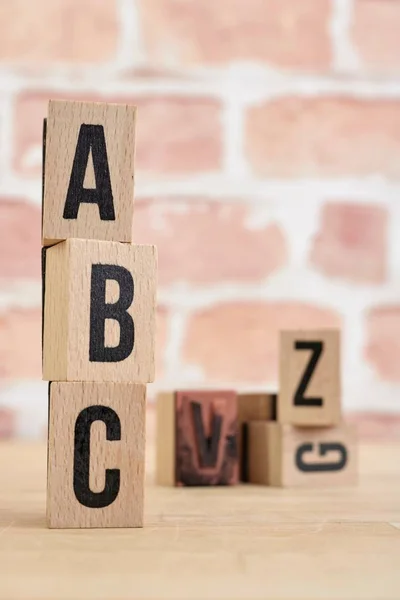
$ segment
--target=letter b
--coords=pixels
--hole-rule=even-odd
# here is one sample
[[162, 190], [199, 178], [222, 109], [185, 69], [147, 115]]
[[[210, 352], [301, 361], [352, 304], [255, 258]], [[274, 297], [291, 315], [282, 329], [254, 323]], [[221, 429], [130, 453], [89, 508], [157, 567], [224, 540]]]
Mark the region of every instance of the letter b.
[[[89, 361], [94, 362], [119, 362], [128, 358], [134, 348], [135, 329], [132, 317], [127, 311], [132, 303], [134, 295], [134, 284], [132, 274], [125, 268], [117, 265], [93, 264], [91, 276], [90, 321]], [[119, 322], [120, 334], [119, 345], [111, 347], [106, 345], [105, 334], [105, 325], [107, 318]], [[113, 280], [118, 283], [120, 292], [119, 299], [114, 303], [106, 303], [106, 280]]]

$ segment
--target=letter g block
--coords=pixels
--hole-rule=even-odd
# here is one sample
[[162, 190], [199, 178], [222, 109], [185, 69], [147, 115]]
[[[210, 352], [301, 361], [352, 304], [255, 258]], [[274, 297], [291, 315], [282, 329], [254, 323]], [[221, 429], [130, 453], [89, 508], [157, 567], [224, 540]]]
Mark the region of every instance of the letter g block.
[[155, 247], [89, 240], [69, 239], [45, 250], [44, 266], [44, 320], [43, 343], [43, 379], [51, 381], [99, 381], [147, 383], [154, 381], [154, 346], [157, 256]]
[[282, 487], [317, 487], [351, 485], [355, 483], [357, 478], [357, 437], [354, 425], [342, 423], [334, 427], [300, 427], [270, 422], [254, 421], [249, 424], [249, 481], [253, 483]]

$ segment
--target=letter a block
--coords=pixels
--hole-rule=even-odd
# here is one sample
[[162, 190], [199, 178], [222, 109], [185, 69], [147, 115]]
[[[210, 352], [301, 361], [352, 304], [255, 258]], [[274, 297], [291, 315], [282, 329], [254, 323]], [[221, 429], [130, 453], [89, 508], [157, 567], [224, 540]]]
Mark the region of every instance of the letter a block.
[[156, 247], [89, 240], [69, 239], [46, 250], [45, 261], [43, 379], [51, 381], [105, 381], [146, 383], [154, 380], [154, 346], [156, 283]]
[[357, 455], [356, 432], [354, 426], [344, 424], [334, 427], [325, 428], [309, 427], [298, 427], [276, 423], [251, 422], [249, 426], [249, 482], [280, 487], [321, 487], [331, 485], [350, 485], [356, 483], [357, 471]]
[[236, 484], [238, 480], [237, 426], [238, 409], [236, 393], [232, 391], [180, 391], [170, 394], [160, 394], [157, 403], [157, 466], [156, 475], [157, 483], [164, 485], [192, 486], [221, 485], [229, 485]]
[[145, 398], [146, 390], [145, 385], [105, 383], [66, 383], [52, 382], [49, 387], [49, 421], [47, 519], [49, 528], [143, 527], [143, 500], [145, 457]]
[[333, 330], [282, 331], [280, 341], [280, 384], [278, 408], [278, 422], [302, 426], [322, 426], [340, 424], [341, 416], [340, 398], [341, 394], [340, 373], [340, 331]]
[[50, 101], [44, 142], [45, 154], [43, 217], [42, 231], [43, 245], [47, 246], [69, 238], [83, 238], [127, 242], [132, 242], [133, 199], [136, 110], [134, 106], [99, 103], [56, 101]]

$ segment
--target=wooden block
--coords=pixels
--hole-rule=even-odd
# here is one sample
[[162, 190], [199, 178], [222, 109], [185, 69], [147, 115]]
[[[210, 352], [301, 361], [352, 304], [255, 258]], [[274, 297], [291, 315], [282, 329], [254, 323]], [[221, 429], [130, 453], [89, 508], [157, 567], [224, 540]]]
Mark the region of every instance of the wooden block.
[[300, 427], [263, 422], [250, 422], [249, 427], [249, 478], [251, 483], [255, 483], [283, 487], [346, 485], [355, 484], [357, 477], [357, 454], [356, 431], [354, 426], [343, 423], [333, 427]]
[[280, 380], [278, 410], [278, 422], [302, 426], [323, 426], [339, 424], [341, 420], [341, 407], [340, 398], [341, 394], [340, 373], [340, 330], [325, 330], [289, 331], [282, 331], [280, 341]]
[[90, 383], [68, 383], [52, 382], [49, 387], [48, 479], [47, 498], [47, 519], [49, 528], [80, 528], [143, 527], [143, 502], [145, 458], [145, 407], [146, 387], [140, 384]]
[[277, 395], [270, 393], [251, 393], [243, 394], [238, 394], [238, 448], [240, 468], [240, 480], [244, 482], [248, 482], [248, 422], [253, 421], [270, 421], [276, 419], [276, 409]]
[[42, 233], [42, 241], [45, 246], [70, 238], [82, 238], [126, 242], [132, 242], [136, 106], [85, 102], [50, 101], [49, 106], [45, 139], [44, 202]]
[[248, 453], [247, 458], [248, 462], [247, 471], [248, 475], [247, 482], [254, 484], [270, 485], [270, 446], [276, 450], [279, 447], [275, 440], [272, 440], [275, 430], [267, 427], [268, 422], [264, 421], [252, 421], [247, 424], [248, 440]]
[[232, 485], [238, 482], [237, 427], [237, 396], [234, 391], [179, 391], [169, 394], [160, 394], [157, 400], [157, 457], [156, 482], [162, 485], [195, 486], [218, 485]]
[[163, 393], [158, 394], [156, 408], [157, 408], [156, 429], [156, 481], [159, 485], [174, 486], [176, 482], [176, 432], [175, 409], [175, 392]]
[[71, 239], [46, 249], [45, 268], [43, 378], [52, 381], [105, 381], [147, 383], [154, 380], [154, 342], [156, 287], [156, 248], [152, 246], [143, 246], [100, 241]]

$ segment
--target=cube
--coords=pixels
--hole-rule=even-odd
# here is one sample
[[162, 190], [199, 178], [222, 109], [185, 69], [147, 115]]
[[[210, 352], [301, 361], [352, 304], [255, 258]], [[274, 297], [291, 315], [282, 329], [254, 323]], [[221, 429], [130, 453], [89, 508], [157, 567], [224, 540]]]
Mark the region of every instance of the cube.
[[68, 382], [52, 382], [49, 386], [48, 478], [47, 499], [47, 519], [49, 528], [80, 528], [143, 527], [143, 499], [145, 463], [145, 403], [146, 389], [144, 385], [131, 384]]
[[203, 391], [187, 390], [158, 395], [157, 403], [157, 453], [156, 480], [160, 485], [183, 486], [230, 485], [236, 484], [238, 480], [237, 426], [237, 397], [235, 392], [225, 390]]
[[43, 379], [51, 381], [101, 381], [147, 383], [154, 380], [154, 349], [157, 257], [155, 247], [89, 240], [70, 239], [46, 249], [44, 265], [44, 323], [43, 346]]

